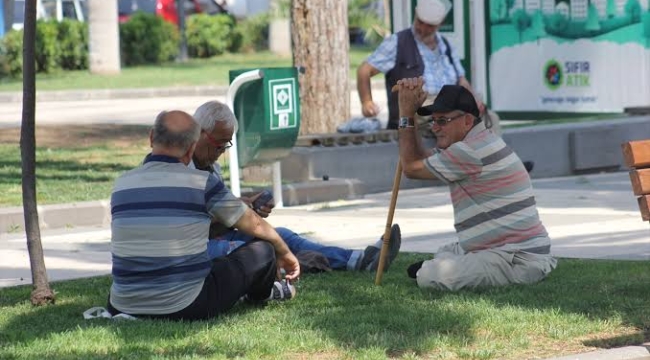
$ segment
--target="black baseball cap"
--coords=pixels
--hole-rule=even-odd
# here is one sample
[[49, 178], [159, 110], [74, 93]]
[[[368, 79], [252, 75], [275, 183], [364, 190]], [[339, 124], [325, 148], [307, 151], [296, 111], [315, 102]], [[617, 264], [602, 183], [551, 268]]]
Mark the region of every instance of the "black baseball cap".
[[433, 104], [417, 109], [417, 114], [421, 116], [427, 116], [436, 113], [445, 113], [458, 110], [471, 114], [478, 118], [479, 116], [479, 110], [475, 99], [472, 93], [464, 87], [459, 85], [444, 85], [435, 99]]

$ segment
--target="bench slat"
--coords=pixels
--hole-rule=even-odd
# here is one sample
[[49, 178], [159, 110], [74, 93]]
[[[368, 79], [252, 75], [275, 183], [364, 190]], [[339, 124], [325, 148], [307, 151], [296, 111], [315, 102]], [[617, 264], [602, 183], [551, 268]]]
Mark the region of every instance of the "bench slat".
[[630, 168], [637, 168], [650, 167], [650, 140], [642, 140], [640, 141], [632, 141], [622, 144], [622, 148], [625, 164]]
[[629, 174], [634, 194], [637, 195], [646, 195], [650, 194], [650, 169], [642, 169], [636, 170], [630, 170]]
[[650, 195], [645, 195], [638, 198], [638, 203], [641, 213], [642, 217], [644, 221], [650, 221]]

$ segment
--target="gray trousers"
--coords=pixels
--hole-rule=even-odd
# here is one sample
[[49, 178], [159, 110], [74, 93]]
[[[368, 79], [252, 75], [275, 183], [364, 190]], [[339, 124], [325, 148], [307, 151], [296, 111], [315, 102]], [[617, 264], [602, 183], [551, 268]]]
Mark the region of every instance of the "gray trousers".
[[442, 246], [433, 260], [425, 261], [417, 274], [417, 283], [419, 287], [454, 291], [466, 288], [500, 286], [515, 284], [531, 284], [541, 281], [556, 267], [556, 259], [549, 255], [544, 255], [522, 252], [514, 252], [491, 249], [465, 253], [458, 242]]

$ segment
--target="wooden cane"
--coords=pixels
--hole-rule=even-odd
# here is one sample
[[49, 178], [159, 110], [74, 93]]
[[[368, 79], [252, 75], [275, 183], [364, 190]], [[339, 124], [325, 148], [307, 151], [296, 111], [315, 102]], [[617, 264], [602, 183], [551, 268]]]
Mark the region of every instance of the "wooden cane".
[[398, 160], [393, 184], [392, 193], [385, 229], [382, 245], [380, 253], [380, 258], [376, 274], [375, 285], [380, 285], [382, 279], [384, 266], [388, 253], [389, 244], [390, 240], [390, 236], [396, 204], [398, 194], [399, 190], [402, 172], [402, 167], [401, 162], [398, 157]]

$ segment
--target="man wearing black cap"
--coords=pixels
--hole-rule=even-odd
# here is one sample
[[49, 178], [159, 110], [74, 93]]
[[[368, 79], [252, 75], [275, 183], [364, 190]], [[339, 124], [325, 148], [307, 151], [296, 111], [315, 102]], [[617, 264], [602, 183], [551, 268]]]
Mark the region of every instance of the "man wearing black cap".
[[[543, 279], [556, 267], [556, 261], [550, 254], [550, 239], [538, 216], [529, 176], [521, 160], [499, 137], [486, 128], [479, 117], [479, 111], [472, 93], [462, 86], [444, 85], [432, 105], [421, 107], [427, 95], [423, 88], [423, 78], [408, 78], [398, 81], [399, 121], [399, 150], [402, 167], [406, 177], [417, 179], [438, 179], [449, 185], [454, 210], [455, 226], [459, 241], [440, 247], [434, 259], [411, 265], [408, 270], [409, 276], [416, 279], [419, 287], [452, 290], [482, 286], [499, 286], [511, 284], [531, 284]], [[425, 150], [416, 131], [414, 119], [416, 115], [431, 116], [431, 131], [436, 135], [437, 149]]]

